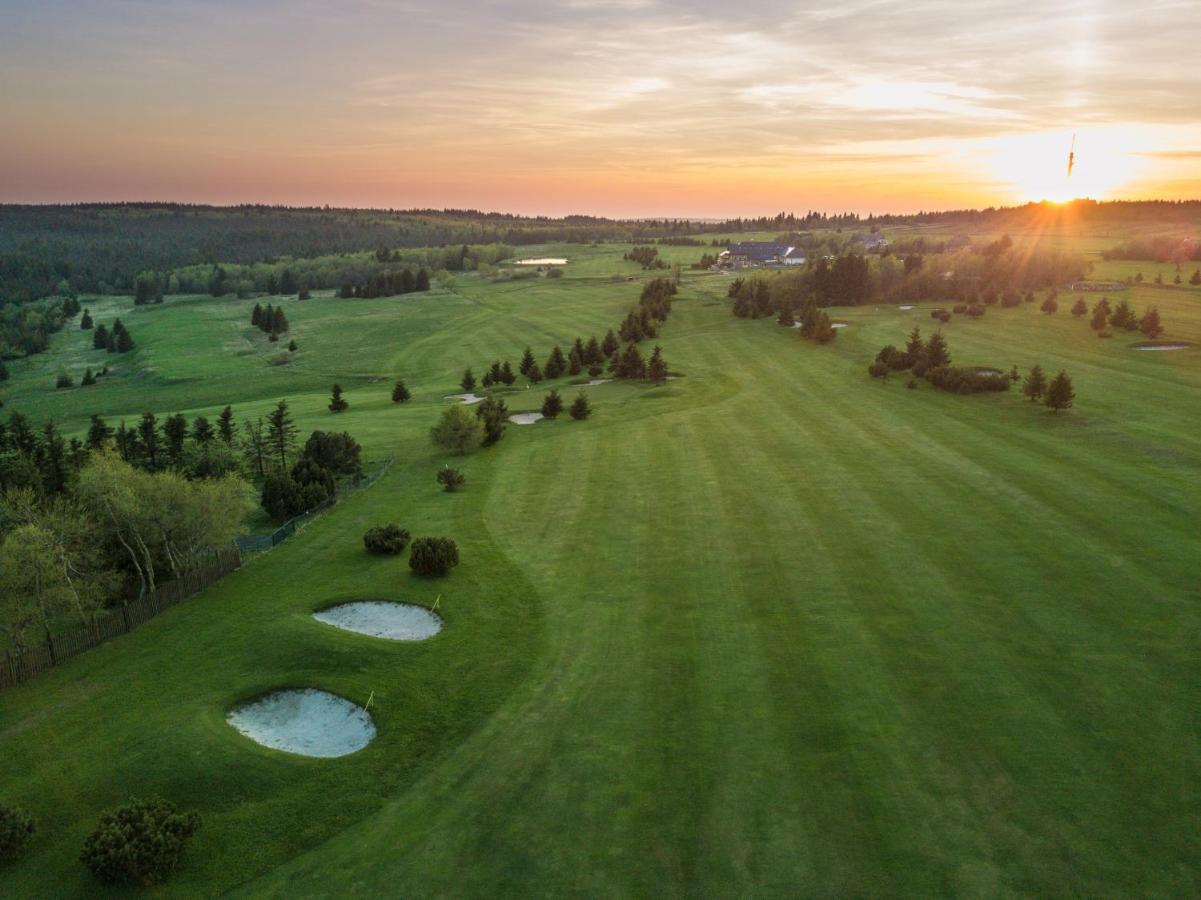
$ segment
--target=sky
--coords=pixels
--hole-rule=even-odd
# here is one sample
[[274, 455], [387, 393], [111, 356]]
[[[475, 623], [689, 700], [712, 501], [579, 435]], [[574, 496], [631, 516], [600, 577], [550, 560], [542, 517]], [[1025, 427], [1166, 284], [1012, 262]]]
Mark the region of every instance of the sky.
[[[0, 0], [0, 203], [130, 200], [396, 207], [464, 207], [534, 214], [730, 216], [796, 211], [898, 212], [1011, 204], [1040, 199], [1201, 198], [1201, 0], [1040, 0], [841, 0], [827, 3], [711, 0], [472, 0]], [[1066, 175], [1074, 133], [1077, 166]]]

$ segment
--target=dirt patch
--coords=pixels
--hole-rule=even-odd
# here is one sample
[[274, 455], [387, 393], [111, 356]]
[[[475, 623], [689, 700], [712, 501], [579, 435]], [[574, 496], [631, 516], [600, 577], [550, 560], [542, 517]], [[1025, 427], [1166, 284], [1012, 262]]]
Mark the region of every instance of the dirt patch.
[[333, 758], [348, 755], [365, 747], [377, 734], [372, 718], [365, 709], [339, 696], [320, 690], [310, 688], [279, 690], [234, 708], [227, 716], [227, 722], [240, 733], [263, 746], [300, 755], [319, 758]]
[[442, 619], [427, 609], [416, 605], [385, 601], [357, 601], [337, 605], [315, 612], [312, 617], [318, 621], [345, 630], [382, 639], [402, 641], [413, 641], [424, 640], [437, 634], [442, 629]]

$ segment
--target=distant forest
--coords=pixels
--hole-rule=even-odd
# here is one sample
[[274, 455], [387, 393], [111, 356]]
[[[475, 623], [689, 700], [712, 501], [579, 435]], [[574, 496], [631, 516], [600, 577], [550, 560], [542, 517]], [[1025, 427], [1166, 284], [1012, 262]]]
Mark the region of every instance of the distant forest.
[[515, 247], [540, 243], [605, 241], [683, 243], [691, 236], [749, 231], [789, 233], [820, 229], [888, 227], [912, 224], [944, 224], [1019, 230], [1050, 214], [1085, 222], [1195, 228], [1201, 220], [1201, 201], [1077, 202], [1061, 207], [1032, 204], [1020, 207], [877, 216], [809, 212], [715, 222], [680, 219], [617, 220], [587, 216], [544, 218], [470, 210], [297, 208], [262, 206], [221, 207], [152, 203], [57, 205], [0, 205], [0, 308], [43, 298], [84, 293], [134, 293], [139, 273], [167, 273], [194, 266], [274, 264], [281, 259], [305, 259], [366, 252], [389, 252], [394, 260], [398, 249], [480, 246]]

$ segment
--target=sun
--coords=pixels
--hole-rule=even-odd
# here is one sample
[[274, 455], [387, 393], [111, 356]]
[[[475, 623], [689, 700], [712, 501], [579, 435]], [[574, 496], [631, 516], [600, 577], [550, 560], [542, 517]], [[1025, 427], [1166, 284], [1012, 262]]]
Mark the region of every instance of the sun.
[[1006, 136], [990, 140], [984, 150], [985, 164], [1000, 188], [1018, 200], [1061, 203], [1077, 198], [1109, 199], [1138, 178], [1143, 167], [1143, 159], [1128, 138], [1128, 130], [1094, 129], [1077, 133], [1075, 163], [1069, 176], [1068, 157], [1072, 144], [1072, 132], [1049, 132]]

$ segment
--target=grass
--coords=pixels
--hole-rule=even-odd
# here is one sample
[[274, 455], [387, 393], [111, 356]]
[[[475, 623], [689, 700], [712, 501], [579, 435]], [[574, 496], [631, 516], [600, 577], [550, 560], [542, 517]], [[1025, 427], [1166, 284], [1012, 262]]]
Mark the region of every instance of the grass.
[[[249, 303], [185, 300], [126, 319], [140, 346], [121, 385], [100, 385], [107, 411], [260, 410], [286, 394], [304, 428], [338, 426], [360, 437], [370, 457], [397, 456], [386, 477], [198, 598], [0, 700], [0, 797], [30, 806], [42, 828], [29, 858], [0, 873], [13, 896], [96, 896], [75, 857], [99, 811], [133, 794], [161, 794], [202, 813], [206, 823], [165, 895], [305, 896], [603, 894], [940, 894], [1183, 895], [1201, 890], [1196, 822], [1201, 755], [1196, 733], [1197, 537], [1201, 350], [1139, 354], [1130, 335], [1099, 341], [1084, 322], [1024, 305], [944, 328], [955, 364], [1068, 370], [1076, 381], [1077, 407], [1058, 417], [1014, 394], [959, 397], [870, 381], [865, 368], [878, 348], [932, 323], [926, 311], [868, 307], [836, 311], [849, 324], [829, 348], [804, 344], [791, 329], [730, 317], [721, 277], [689, 276], [661, 343], [680, 379], [662, 388], [611, 383], [590, 389], [595, 418], [512, 428], [498, 447], [455, 462], [469, 478], [462, 494], [442, 494], [433, 476], [445, 460], [425, 435], [463, 368], [564, 342], [614, 325], [637, 297], [638, 284], [608, 283], [602, 263], [624, 273], [619, 248], [600, 247], [562, 279], [492, 283], [461, 277], [452, 291], [397, 301], [311, 300], [287, 307], [302, 353], [288, 370], [228, 351], [249, 330]], [[254, 746], [222, 722], [231, 703], [277, 686], [317, 686], [372, 705], [380, 735], [365, 751], [336, 761], [306, 760]], [[391, 598], [431, 605], [437, 596], [447, 627], [420, 645], [390, 645], [316, 624], [308, 613], [336, 598]], [[412, 579], [403, 560], [368, 558], [360, 544], [367, 525], [385, 521], [459, 540], [464, 564], [444, 582]], [[1156, 302], [1173, 339], [1201, 341], [1197, 294], [1140, 287], [1129, 292], [1137, 308]], [[21, 371], [5, 389], [10, 408], [41, 404], [40, 381]], [[49, 395], [66, 423], [87, 422], [82, 390]], [[333, 376], [347, 387], [351, 410], [336, 419], [323, 409]], [[388, 403], [389, 382], [399, 373], [416, 392], [412, 405]], [[509, 397], [512, 410], [537, 408], [542, 391]]]

